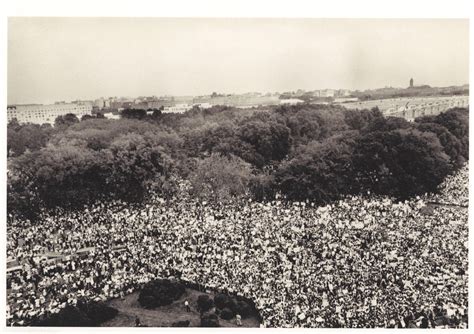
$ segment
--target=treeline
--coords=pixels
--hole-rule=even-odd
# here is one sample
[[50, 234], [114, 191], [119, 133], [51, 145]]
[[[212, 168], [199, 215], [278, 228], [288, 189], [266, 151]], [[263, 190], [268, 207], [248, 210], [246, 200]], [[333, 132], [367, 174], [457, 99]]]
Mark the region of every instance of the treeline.
[[148, 116], [145, 111], [129, 110], [123, 113], [121, 121], [96, 118], [80, 120], [69, 118], [57, 120], [55, 128], [11, 122], [8, 126], [9, 168], [8, 185], [8, 210], [25, 213], [36, 211], [43, 207], [79, 207], [98, 200], [120, 199], [131, 202], [141, 202], [154, 192], [166, 197], [193, 195], [209, 200], [224, 201], [242, 197], [258, 200], [271, 200], [278, 196], [291, 200], [310, 200], [319, 204], [329, 202], [350, 194], [369, 193], [393, 196], [400, 199], [433, 191], [445, 177], [468, 161], [468, 109], [455, 108], [439, 115], [419, 118], [412, 124], [400, 118], [384, 117], [378, 109], [353, 111], [337, 106], [303, 104], [295, 106], [281, 106], [262, 109], [240, 109], [218, 106], [203, 110], [195, 108], [183, 114], [162, 114], [158, 111]]

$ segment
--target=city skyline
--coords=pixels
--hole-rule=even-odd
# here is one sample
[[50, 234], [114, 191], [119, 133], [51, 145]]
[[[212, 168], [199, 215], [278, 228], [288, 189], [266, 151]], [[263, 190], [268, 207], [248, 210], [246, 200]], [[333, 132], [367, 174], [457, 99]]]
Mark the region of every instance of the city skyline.
[[362, 90], [386, 87], [408, 87], [408, 80], [413, 77], [416, 84], [427, 84], [438, 87], [467, 84], [469, 80], [468, 67], [468, 20], [462, 19], [189, 19], [128, 18], [10, 18], [8, 25], [8, 104], [51, 103], [58, 101], [87, 100], [112, 96], [198, 96], [212, 93], [281, 92], [301, 89], [309, 91], [328, 88], [337, 89]]

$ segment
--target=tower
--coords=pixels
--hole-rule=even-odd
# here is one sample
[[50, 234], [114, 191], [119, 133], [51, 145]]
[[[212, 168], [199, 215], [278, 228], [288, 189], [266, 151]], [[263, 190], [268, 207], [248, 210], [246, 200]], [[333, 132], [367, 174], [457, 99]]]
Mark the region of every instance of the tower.
[[408, 87], [413, 88], [413, 85], [414, 81], [412, 77], [410, 80], [410, 86]]

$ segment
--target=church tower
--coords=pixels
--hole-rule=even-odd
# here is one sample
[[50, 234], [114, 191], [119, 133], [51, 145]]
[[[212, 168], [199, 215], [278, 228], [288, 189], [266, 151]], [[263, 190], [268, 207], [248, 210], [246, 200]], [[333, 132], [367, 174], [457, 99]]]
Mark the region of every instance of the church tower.
[[413, 88], [413, 84], [414, 82], [413, 78], [410, 79], [410, 83], [409, 87], [412, 88]]

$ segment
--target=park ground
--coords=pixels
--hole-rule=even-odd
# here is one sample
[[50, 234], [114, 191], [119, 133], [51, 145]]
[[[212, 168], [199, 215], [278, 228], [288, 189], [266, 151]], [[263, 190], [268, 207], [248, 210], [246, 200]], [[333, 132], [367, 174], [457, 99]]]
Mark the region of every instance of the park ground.
[[[101, 327], [135, 327], [135, 317], [138, 316], [142, 325], [149, 327], [171, 327], [172, 323], [180, 321], [190, 320], [190, 327], [200, 327], [200, 314], [197, 308], [197, 299], [199, 295], [207, 294], [210, 298], [214, 298], [214, 293], [205, 293], [195, 290], [187, 288], [184, 294], [170, 305], [164, 306], [151, 310], [141, 307], [138, 301], [139, 291], [125, 296], [123, 300], [119, 298], [109, 301], [107, 304], [112, 307], [116, 308], [119, 312], [116, 317], [102, 324]], [[250, 317], [242, 320], [242, 327], [259, 327], [259, 320], [255, 317]], [[228, 321], [220, 318], [219, 323], [221, 327], [237, 327], [235, 318]], [[191, 311], [187, 313], [184, 303], [186, 299], [190, 302]]]

